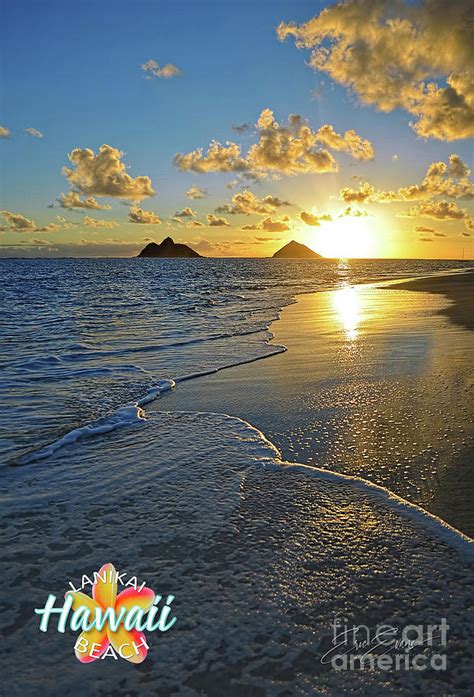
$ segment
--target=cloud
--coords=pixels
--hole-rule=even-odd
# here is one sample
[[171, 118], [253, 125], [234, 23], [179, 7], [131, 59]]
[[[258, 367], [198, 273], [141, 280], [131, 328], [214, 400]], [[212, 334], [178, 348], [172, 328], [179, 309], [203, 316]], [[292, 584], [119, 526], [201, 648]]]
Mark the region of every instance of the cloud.
[[389, 203], [399, 201], [426, 201], [441, 196], [459, 199], [474, 199], [474, 183], [469, 178], [471, 172], [469, 168], [457, 154], [450, 154], [448, 162], [439, 161], [430, 164], [421, 183], [399, 188], [397, 191], [380, 191], [367, 182], [361, 183], [358, 189], [344, 188], [340, 191], [340, 199], [348, 203], [356, 202], [360, 203], [367, 201], [381, 203]]
[[37, 227], [35, 222], [18, 213], [14, 213], [4, 210], [0, 212], [0, 213], [9, 225], [8, 229], [13, 231], [24, 232], [32, 232], [36, 231]]
[[10, 130], [7, 128], [1, 125], [0, 126], [0, 138], [8, 138], [10, 134]]
[[424, 200], [440, 196], [447, 196], [451, 198], [462, 199], [470, 199], [474, 198], [474, 182], [470, 181], [469, 178], [471, 171], [457, 154], [451, 154], [447, 163], [442, 161], [431, 163], [421, 184], [417, 184], [406, 187], [402, 187], [398, 190], [397, 195], [399, 200]]
[[248, 164], [246, 160], [241, 157], [240, 147], [235, 143], [229, 142], [224, 145], [216, 141], [212, 141], [205, 155], [201, 148], [186, 154], [177, 154], [174, 159], [175, 164], [181, 171], [192, 171], [202, 173], [217, 172], [248, 171]]
[[212, 242], [206, 239], [198, 238], [190, 242], [193, 249], [204, 255], [223, 256], [232, 256], [233, 252], [233, 246], [236, 245], [247, 244], [237, 240], [231, 242], [227, 241], [214, 241]]
[[465, 220], [468, 216], [467, 210], [463, 208], [459, 208], [455, 202], [437, 201], [423, 203], [417, 206], [413, 206], [408, 212], [399, 214], [402, 217], [427, 217], [440, 220]]
[[268, 232], [281, 232], [286, 231], [291, 229], [287, 222], [280, 220], [275, 220], [270, 217], [268, 217], [256, 224], [251, 224], [242, 226], [242, 230], [249, 230], [256, 231], [260, 230]]
[[419, 241], [424, 242], [432, 242], [433, 240], [432, 238], [420, 237], [419, 236]]
[[319, 226], [321, 221], [331, 221], [332, 217], [328, 214], [319, 215], [306, 212], [307, 211], [301, 211], [299, 218], [309, 226]]
[[185, 207], [185, 208], [180, 211], [181, 212], [176, 212], [174, 217], [181, 218], [188, 218], [193, 217], [196, 215], [194, 211], [189, 207]]
[[316, 133], [317, 140], [328, 147], [338, 151], [343, 151], [348, 153], [356, 159], [363, 160], [368, 160], [373, 159], [374, 155], [373, 145], [369, 141], [361, 138], [353, 129], [346, 131], [343, 135], [336, 133], [332, 125], [326, 124], [318, 129]]
[[218, 217], [211, 213], [208, 213], [206, 217], [207, 217], [207, 224], [212, 227], [228, 226], [230, 225], [228, 221], [223, 217]]
[[415, 227], [415, 231], [420, 233], [427, 234], [432, 234], [436, 237], [447, 237], [448, 235], [444, 233], [438, 231], [431, 227], [423, 226], [424, 225], [420, 225]]
[[325, 72], [336, 82], [350, 89], [363, 104], [374, 105], [382, 112], [389, 112], [401, 107], [416, 118], [410, 125], [418, 135], [447, 141], [474, 136], [474, 79], [472, 75], [472, 0], [426, 0], [416, 3], [400, 0], [395, 3], [388, 0], [348, 0], [325, 8], [316, 17], [300, 25], [282, 22], [276, 31], [280, 41], [293, 36], [298, 48], [311, 50], [310, 65], [314, 70]]
[[340, 199], [348, 203], [361, 203], [365, 202], [370, 199], [375, 192], [375, 188], [367, 182], [362, 183], [357, 190], [349, 187], [341, 189], [340, 194]]
[[271, 242], [277, 241], [282, 238], [274, 237], [257, 237], [259, 236], [255, 237], [256, 242], [261, 243], [269, 241], [273, 241]]
[[58, 224], [52, 223], [51, 224], [47, 224], [47, 225], [36, 228], [35, 232], [56, 232], [60, 230], [62, 226]]
[[61, 229], [60, 225], [53, 223], [43, 226], [38, 227], [35, 221], [27, 218], [21, 214], [9, 212], [10, 211], [2, 210], [0, 214], [7, 222], [9, 226], [2, 226], [2, 231], [25, 232], [25, 233], [38, 232], [55, 232]]
[[114, 220], [110, 221], [96, 219], [90, 216], [85, 216], [83, 220], [83, 224], [89, 227], [104, 228], [110, 228], [117, 227], [118, 223]]
[[225, 204], [217, 208], [216, 211], [221, 213], [236, 214], [248, 214], [270, 215], [274, 213], [277, 208], [287, 206], [291, 206], [292, 204], [272, 195], [268, 195], [260, 199], [252, 192], [248, 190], [244, 190], [233, 195], [231, 200], [231, 204]]
[[352, 130], [341, 135], [335, 132], [332, 126], [324, 125], [317, 131], [313, 131], [305, 119], [295, 114], [290, 115], [286, 124], [279, 124], [270, 109], [264, 109], [259, 116], [256, 126], [258, 141], [249, 148], [246, 155], [242, 154], [240, 145], [230, 141], [223, 145], [217, 141], [212, 141], [206, 153], [200, 148], [186, 154], [177, 154], [174, 159], [176, 166], [183, 171], [192, 171], [201, 173], [218, 172], [237, 172], [253, 178], [310, 173], [334, 172], [338, 170], [338, 165], [333, 155], [326, 149], [318, 147], [322, 144], [333, 149], [347, 152], [358, 159], [370, 159], [373, 155], [373, 149], [370, 142], [361, 138]]
[[191, 199], [201, 199], [206, 198], [208, 193], [206, 189], [198, 187], [193, 185], [186, 192], [186, 196]]
[[133, 223], [144, 224], [152, 224], [156, 225], [161, 224], [161, 220], [158, 215], [150, 211], [147, 211], [137, 206], [131, 206], [128, 216], [128, 220]]
[[154, 192], [150, 178], [146, 176], [131, 177], [126, 171], [126, 167], [122, 160], [124, 153], [113, 147], [105, 144], [100, 147], [97, 155], [89, 148], [82, 149], [76, 148], [68, 156], [73, 168], [63, 167], [63, 172], [74, 189], [86, 195], [97, 196], [107, 196], [127, 199], [133, 201], [139, 201], [147, 197], [153, 196]]
[[43, 133], [38, 130], [34, 128], [26, 128], [25, 131], [25, 133], [39, 139], [44, 138]]
[[398, 214], [399, 217], [427, 217], [448, 222], [459, 221], [463, 221], [467, 229], [474, 229], [474, 217], [470, 215], [466, 208], [459, 208], [456, 203], [445, 201], [434, 201], [422, 203], [416, 206], [412, 206], [409, 211]]
[[367, 211], [361, 209], [357, 209], [351, 208], [353, 207], [349, 205], [344, 209], [342, 213], [339, 214], [338, 218], [351, 216], [354, 217], [366, 217], [370, 215]]
[[194, 220], [188, 220], [186, 223], [186, 227], [205, 227], [204, 223], [200, 222], [202, 221]]
[[111, 205], [102, 205], [97, 202], [95, 198], [91, 197], [87, 197], [86, 199], [81, 199], [80, 195], [75, 191], [71, 191], [66, 194], [61, 193], [58, 201], [61, 207], [67, 209], [76, 209], [111, 210]]
[[159, 78], [170, 79], [174, 77], [180, 76], [182, 72], [176, 65], [169, 63], [164, 65], [160, 67], [158, 63], [155, 60], [151, 59], [145, 63], [141, 65], [141, 69], [145, 72], [154, 77]]

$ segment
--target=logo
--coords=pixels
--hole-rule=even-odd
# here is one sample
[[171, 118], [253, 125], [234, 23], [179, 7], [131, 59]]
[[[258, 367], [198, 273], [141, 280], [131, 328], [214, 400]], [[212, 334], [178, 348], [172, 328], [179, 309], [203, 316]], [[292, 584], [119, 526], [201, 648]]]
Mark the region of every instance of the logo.
[[411, 624], [401, 628], [386, 624], [379, 624], [373, 629], [365, 625], [357, 625], [349, 626], [345, 619], [336, 618], [332, 624], [333, 630], [332, 647], [321, 657], [321, 663], [331, 665], [336, 671], [349, 670], [408, 670], [423, 671], [428, 669], [443, 671], [447, 669], [447, 658], [444, 650], [447, 645], [447, 632], [449, 626], [443, 617], [439, 624], [417, 625]]
[[[112, 658], [116, 660], [123, 659], [135, 664], [143, 662], [149, 649], [144, 630], [149, 632], [158, 631], [165, 632], [172, 628], [176, 621], [176, 617], [170, 617], [174, 595], [168, 595], [165, 604], [160, 605], [163, 598], [148, 587], [143, 581], [140, 585], [136, 576], [128, 578], [125, 572], [119, 573], [110, 562], [103, 565], [98, 572], [94, 572], [93, 577], [83, 576], [80, 588], [76, 588], [70, 581], [69, 586], [73, 589], [66, 592], [62, 606], [56, 606], [56, 595], [50, 594], [43, 608], [35, 608], [35, 613], [41, 617], [39, 628], [41, 632], [48, 632], [53, 614], [57, 617], [57, 632], [64, 633], [67, 627], [75, 632], [82, 630], [74, 646], [75, 657], [82, 663], [90, 663], [98, 659]], [[83, 592], [87, 586], [92, 586], [92, 597]], [[119, 587], [124, 588], [118, 593]]]

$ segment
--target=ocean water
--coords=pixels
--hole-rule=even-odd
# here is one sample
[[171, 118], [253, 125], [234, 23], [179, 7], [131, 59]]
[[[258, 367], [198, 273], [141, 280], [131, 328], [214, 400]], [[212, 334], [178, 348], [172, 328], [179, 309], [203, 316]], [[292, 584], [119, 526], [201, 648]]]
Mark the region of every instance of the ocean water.
[[[474, 677], [468, 636], [472, 636], [471, 593], [473, 554], [470, 542], [441, 521], [382, 489], [357, 479], [284, 461], [274, 445], [249, 423], [222, 413], [172, 411], [162, 390], [186, 390], [194, 382], [182, 378], [261, 358], [284, 348], [272, 345], [268, 325], [295, 294], [368, 280], [425, 274], [455, 267], [453, 262], [212, 260], [167, 261], [129, 260], [1, 260], [5, 349], [2, 358], [1, 447], [5, 466], [0, 469], [0, 544], [3, 554], [0, 629], [0, 670], [10, 697], [84, 697], [138, 697], [159, 694], [165, 697], [275, 697], [353, 694], [382, 695], [444, 694], [471, 695]], [[91, 575], [108, 561], [162, 595], [174, 594], [175, 627], [164, 635], [146, 635], [151, 649], [140, 667], [109, 659], [85, 667], [74, 658], [75, 633], [39, 632], [34, 608], [42, 607], [50, 592], [61, 598], [71, 580], [77, 587], [83, 574]], [[444, 616], [450, 624], [446, 671], [337, 671], [320, 661], [332, 642], [332, 623], [341, 616], [351, 625], [390, 625], [401, 630], [408, 624], [436, 624]]]
[[[442, 695], [471, 696], [474, 675], [468, 637], [472, 635], [472, 550], [464, 539], [429, 516], [362, 482], [281, 461], [274, 447], [255, 429], [239, 419], [220, 414], [155, 411], [142, 424], [82, 441], [81, 446], [62, 447], [47, 459], [29, 466], [2, 469], [0, 542], [3, 550], [0, 633], [3, 638], [0, 667], [8, 697], [143, 697], [223, 697], [313, 697], [317, 695]], [[72, 652], [78, 633], [39, 632], [33, 608], [41, 608], [50, 592], [60, 599], [71, 581], [77, 588], [84, 573], [91, 577], [107, 561], [164, 596], [172, 593], [175, 626], [165, 634], [147, 632], [148, 656], [140, 667], [108, 658], [93, 665], [80, 665]], [[436, 625], [445, 616], [449, 625], [446, 671], [420, 670], [337, 671], [320, 660], [331, 646], [333, 621], [342, 616], [352, 625], [389, 625], [401, 631], [407, 624]], [[440, 651], [436, 642], [427, 655]]]
[[285, 349], [268, 343], [273, 336], [267, 329], [282, 307], [291, 302], [295, 294], [369, 280], [420, 275], [462, 266], [461, 262], [408, 260], [300, 261], [263, 259], [227, 260], [85, 259], [41, 260], [0, 259], [1, 289], [2, 348], [0, 360], [3, 406], [0, 416], [0, 450], [3, 464], [25, 464], [52, 453], [58, 445], [105, 432], [143, 417], [139, 407], [184, 377], [220, 369], [264, 357]]

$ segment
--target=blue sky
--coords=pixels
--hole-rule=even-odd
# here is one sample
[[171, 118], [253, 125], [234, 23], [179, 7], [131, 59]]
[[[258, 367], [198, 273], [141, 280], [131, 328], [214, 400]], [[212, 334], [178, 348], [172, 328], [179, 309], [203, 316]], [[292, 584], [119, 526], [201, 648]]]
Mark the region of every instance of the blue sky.
[[[55, 245], [80, 243], [85, 233], [79, 224], [84, 212], [47, 208], [62, 193], [72, 188], [61, 172], [73, 148], [91, 148], [95, 153], [104, 142], [124, 152], [129, 174], [149, 176], [157, 195], [139, 204], [161, 216], [162, 226], [138, 226], [127, 222], [127, 208], [118, 199], [100, 199], [113, 207], [110, 211], [84, 211], [117, 222], [112, 238], [128, 244], [123, 254], [133, 253], [148, 235], [158, 240], [174, 229], [173, 237], [192, 243], [197, 234], [209, 241], [248, 240], [247, 255], [265, 255], [293, 237], [317, 245], [317, 230], [302, 230], [299, 224], [262, 249], [254, 246], [249, 234], [242, 234], [242, 219], [234, 217], [226, 230], [189, 230], [169, 219], [174, 212], [190, 204], [184, 192], [193, 184], [209, 190], [207, 199], [190, 202], [201, 219], [236, 193], [226, 186], [234, 177], [228, 173], [198, 174], [180, 171], [173, 163], [173, 155], [207, 147], [211, 140], [239, 142], [245, 151], [255, 140], [254, 134], [236, 134], [231, 125], [255, 122], [263, 109], [271, 108], [280, 124], [293, 112], [307, 119], [314, 130], [327, 123], [342, 133], [350, 128], [372, 143], [376, 154], [372, 161], [355, 161], [345, 154], [338, 155], [339, 172], [273, 177], [247, 184], [257, 196], [270, 194], [292, 200], [296, 208], [285, 212], [298, 219], [298, 208], [336, 211], [339, 189], [353, 185], [357, 175], [386, 190], [419, 182], [430, 163], [458, 154], [466, 163], [472, 163], [472, 139], [450, 142], [420, 138], [409, 125], [413, 117], [401, 108], [383, 114], [373, 106], [362, 106], [359, 99], [331, 77], [308, 67], [309, 51], [299, 50], [291, 39], [280, 43], [274, 31], [281, 21], [306, 22], [331, 3], [299, 1], [192, 1], [78, 2], [63, 1], [4, 2], [1, 20], [1, 85], [0, 124], [10, 132], [0, 143], [1, 208], [22, 215], [43, 226], [53, 222], [58, 213], [75, 224], [46, 238]], [[386, 234], [394, 243], [379, 246], [378, 253], [408, 256], [456, 256], [456, 248], [439, 239], [435, 252], [407, 238], [407, 222], [393, 217], [393, 226]], [[150, 59], [179, 66], [183, 75], [170, 79], [148, 78], [141, 65]], [[92, 231], [101, 254], [117, 254], [116, 242], [109, 242], [111, 231]], [[20, 232], [7, 230], [3, 234], [3, 245], [18, 244]], [[25, 134], [25, 128], [35, 128], [43, 134], [42, 139]], [[38, 233], [20, 238], [24, 248]], [[240, 253], [229, 245], [226, 254]], [[462, 244], [473, 244], [466, 236]], [[381, 212], [385, 225], [387, 211]]]

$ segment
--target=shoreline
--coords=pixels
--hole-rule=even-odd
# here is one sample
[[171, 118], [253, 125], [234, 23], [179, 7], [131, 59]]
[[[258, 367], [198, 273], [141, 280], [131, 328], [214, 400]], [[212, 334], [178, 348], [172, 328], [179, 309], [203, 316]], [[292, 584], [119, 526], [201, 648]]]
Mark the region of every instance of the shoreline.
[[469, 330], [474, 330], [474, 314], [466, 301], [466, 293], [470, 292], [471, 302], [474, 302], [474, 291], [468, 287], [473, 283], [472, 278], [474, 270], [463, 270], [463, 272], [457, 273], [438, 275], [410, 279], [391, 285], [381, 286], [379, 287], [388, 289], [409, 290], [413, 292], [426, 292], [431, 294], [442, 295], [451, 301], [452, 305], [442, 310], [442, 314], [446, 315], [451, 321]]
[[[308, 696], [319, 690], [328, 694], [443, 693], [447, 680], [457, 695], [468, 695], [472, 674], [465, 638], [473, 628], [467, 612], [474, 546], [464, 533], [385, 487], [352, 474], [312, 466], [297, 454], [309, 431], [299, 416], [318, 412], [318, 384], [344, 404], [373, 393], [348, 383], [337, 393], [334, 376], [322, 375], [315, 383], [318, 361], [349, 370], [374, 356], [377, 370], [387, 359], [371, 346], [369, 326], [375, 342], [389, 342], [389, 356], [412, 340], [402, 332], [403, 343], [391, 342], [388, 326], [406, 304], [407, 290], [387, 294], [373, 284], [304, 294], [282, 310], [273, 341], [287, 338], [288, 351], [189, 380], [185, 386], [143, 399], [147, 417], [136, 424], [59, 449], [34, 467], [9, 468], [4, 474], [4, 548], [16, 551], [6, 557], [9, 624], [6, 634], [10, 651], [2, 656], [5, 671], [11, 670], [11, 657], [23, 651], [25, 669], [15, 677], [12, 697], [39, 697], [40, 691], [77, 697], [100, 690], [104, 679], [115, 696], [137, 694], [158, 683], [166, 693], [263, 695], [296, 693]], [[144, 579], [150, 588], [175, 595], [176, 629], [157, 641], [151, 636], [146, 671], [117, 672], [116, 663], [105, 660], [98, 671], [86, 671], [73, 657], [73, 636], [44, 635], [41, 648], [29, 640], [37, 631], [30, 600], [50, 591], [61, 595], [67, 580], [100, 568], [106, 560]], [[447, 671], [383, 670], [340, 671], [322, 661], [333, 645], [334, 628], [340, 618], [353, 627], [391, 626], [399, 632], [411, 624], [428, 629], [444, 620], [448, 622]], [[465, 337], [467, 330], [446, 331], [447, 320], [436, 313], [443, 303], [416, 293], [408, 315], [418, 345], [420, 326], [445, 342]], [[285, 457], [269, 430], [281, 427], [296, 437], [293, 456]], [[39, 672], [39, 657], [63, 667], [61, 671]], [[237, 409], [252, 411], [255, 418], [228, 416]], [[260, 428], [255, 422], [266, 417], [271, 428]], [[390, 317], [377, 317], [376, 309], [386, 308]], [[331, 412], [319, 411], [323, 421]]]
[[[468, 469], [469, 439], [463, 435], [465, 427], [472, 434], [468, 416], [464, 413], [461, 426], [450, 423], [440, 442], [433, 444], [437, 410], [436, 385], [424, 368], [431, 340], [438, 344], [460, 342], [466, 352], [468, 332], [457, 318], [466, 316], [466, 301], [472, 288], [474, 272], [467, 272], [389, 281], [382, 287], [378, 281], [357, 285], [358, 293], [379, 294], [379, 303], [391, 303], [382, 297], [387, 289], [402, 291], [405, 298], [413, 283], [418, 290], [435, 289], [430, 296], [409, 296], [391, 310], [393, 320], [398, 322], [398, 313], [402, 313], [404, 320], [393, 328], [392, 351], [402, 353], [396, 370], [413, 370], [409, 349], [404, 356], [400, 341], [408, 323], [413, 336], [411, 342], [420, 379], [424, 382], [417, 394], [409, 380], [405, 386], [412, 393], [405, 403], [419, 405], [429, 392], [431, 409], [420, 409], [419, 416], [410, 412], [397, 429], [386, 425], [385, 419], [397, 423], [393, 413], [380, 414], [379, 418], [390, 435], [390, 452], [393, 461], [400, 460], [401, 464], [391, 473], [389, 457], [371, 469], [367, 467], [367, 460], [377, 460], [384, 442], [366, 452], [363, 446], [370, 445], [370, 438], [355, 446], [350, 437], [337, 448], [330, 459], [321, 463], [321, 453], [331, 449], [331, 437], [341, 440], [336, 416], [350, 420], [351, 409], [344, 413], [343, 399], [362, 399], [349, 380], [345, 395], [341, 371], [349, 366], [358, 341], [345, 341], [331, 335], [334, 329], [322, 326], [323, 334], [329, 335], [328, 344], [338, 353], [339, 373], [319, 376], [319, 383], [311, 384], [311, 375], [322, 368], [303, 344], [309, 339], [301, 329], [305, 322], [318, 349], [324, 348], [323, 360], [332, 361], [334, 357], [308, 321], [308, 313], [315, 312], [309, 299], [335, 298], [338, 290], [299, 294], [293, 304], [284, 307], [279, 318], [270, 325], [276, 343], [288, 347], [287, 353], [270, 356], [256, 368], [253, 364], [231, 367], [188, 383], [185, 390], [177, 390], [166, 395], [165, 400], [153, 408], [160, 409], [223, 412], [243, 419], [262, 432], [282, 453], [283, 459], [362, 479], [380, 486], [436, 516], [464, 534], [473, 536], [474, 520], [469, 508], [469, 497], [474, 487], [474, 481]], [[368, 397], [361, 393], [365, 408], [377, 408], [377, 400], [385, 401], [384, 408], [390, 412], [392, 395], [385, 398], [377, 377], [373, 382], [374, 394]], [[303, 440], [324, 427], [324, 410], [330, 414], [333, 429], [326, 429], [322, 444], [313, 441], [307, 448]], [[382, 316], [378, 335], [374, 334], [373, 342], [390, 343], [390, 329]], [[317, 407], [319, 420], [315, 423], [305, 416], [297, 403], [303, 401], [306, 389], [309, 402], [308, 414]], [[414, 441], [413, 453], [408, 446], [399, 450], [397, 441], [406, 436], [404, 429]], [[339, 382], [341, 389], [332, 389], [337, 406], [333, 408], [325, 382]], [[466, 373], [468, 366], [464, 356], [456, 365], [458, 378]], [[456, 384], [452, 375], [448, 381], [449, 366], [436, 365], [446, 373], [443, 385]], [[456, 417], [456, 402], [446, 398], [443, 406]], [[403, 411], [404, 397], [395, 391], [393, 399], [399, 402], [398, 409]], [[328, 393], [325, 399], [317, 401], [321, 385]], [[390, 359], [384, 358], [388, 371], [392, 370]], [[438, 364], [443, 355], [437, 348]], [[323, 313], [329, 313], [326, 301]], [[432, 450], [422, 448], [423, 442]]]

